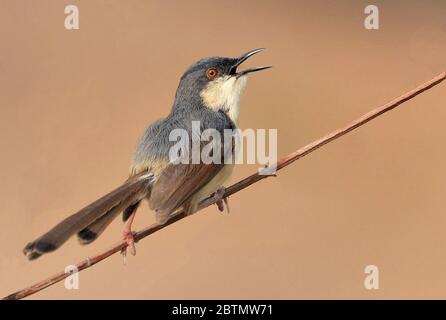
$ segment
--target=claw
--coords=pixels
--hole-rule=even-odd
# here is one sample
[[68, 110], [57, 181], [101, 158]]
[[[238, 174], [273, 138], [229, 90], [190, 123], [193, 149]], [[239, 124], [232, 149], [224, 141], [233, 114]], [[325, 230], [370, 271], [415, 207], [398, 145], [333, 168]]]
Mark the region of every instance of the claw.
[[135, 241], [134, 236], [137, 234], [131, 230], [131, 226], [135, 216], [135, 212], [133, 212], [126, 224], [123, 231], [123, 237], [127, 244], [127, 246], [122, 249], [121, 253], [123, 256], [124, 261], [124, 265], [126, 264], [127, 252], [128, 249], [130, 253], [130, 254], [134, 256], [136, 255]]
[[135, 256], [136, 254], [135, 241], [134, 237], [135, 233], [131, 231], [124, 231], [124, 237], [126, 241], [127, 245], [128, 246], [124, 249], [128, 249], [131, 255]]
[[224, 198], [223, 199], [228, 215], [230, 213], [230, 209], [228, 199], [228, 197]]
[[222, 212], [224, 211], [225, 207], [224, 203], [222, 199], [221, 199], [217, 201], [216, 204], [218, 208], [219, 211]]
[[121, 254], [123, 258], [123, 264], [126, 265], [127, 263], [127, 247], [126, 247], [121, 250]]
[[225, 188], [224, 187], [220, 187], [214, 194], [214, 199], [219, 211], [222, 212], [224, 211], [225, 206], [228, 214], [230, 212], [229, 207], [228, 201], [227, 197], [224, 197], [225, 192]]
[[123, 264], [126, 265], [127, 263], [127, 250], [129, 251], [131, 255], [135, 256], [136, 254], [135, 242], [134, 235], [137, 233], [135, 232], [124, 230], [123, 235], [125, 240], [127, 244], [127, 246], [122, 249], [121, 252], [121, 253], [123, 257]]

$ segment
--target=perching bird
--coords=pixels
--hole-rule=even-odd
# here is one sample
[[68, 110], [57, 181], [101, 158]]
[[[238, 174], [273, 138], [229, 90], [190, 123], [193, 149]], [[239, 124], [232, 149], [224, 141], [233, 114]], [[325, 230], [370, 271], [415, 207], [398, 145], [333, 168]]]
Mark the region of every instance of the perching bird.
[[[223, 184], [231, 174], [234, 165], [224, 163], [233, 152], [233, 139], [224, 139], [224, 130], [237, 128], [239, 113], [239, 100], [247, 81], [247, 77], [249, 73], [266, 69], [271, 66], [260, 67], [237, 71], [239, 65], [253, 55], [265, 49], [255, 49], [237, 58], [213, 57], [202, 59], [191, 66], [181, 77], [171, 112], [166, 118], [157, 121], [147, 128], [137, 144], [130, 170], [130, 177], [123, 185], [61, 222], [52, 229], [34, 241], [26, 245], [23, 251], [30, 261], [44, 254], [55, 250], [76, 233], [81, 244], [91, 243], [100, 235], [119, 213], [123, 212], [123, 221], [127, 221], [123, 233], [131, 253], [135, 254], [133, 234], [131, 227], [137, 208], [142, 200], [147, 199], [151, 209], [156, 212], [157, 223], [164, 224], [176, 210], [183, 209], [187, 215], [196, 212], [199, 201], [213, 194], [217, 197], [220, 210], [222, 205]], [[171, 153], [172, 147], [178, 142], [170, 137], [173, 130], [180, 129], [187, 133], [191, 144], [198, 141], [200, 147], [198, 153], [203, 149], [204, 143], [193, 131], [193, 121], [199, 121], [200, 133], [209, 128], [221, 133], [221, 141], [217, 140], [211, 153], [220, 151], [220, 161], [210, 163], [199, 160], [199, 162], [179, 163], [172, 161]], [[192, 158], [194, 151], [187, 154], [188, 160]]]

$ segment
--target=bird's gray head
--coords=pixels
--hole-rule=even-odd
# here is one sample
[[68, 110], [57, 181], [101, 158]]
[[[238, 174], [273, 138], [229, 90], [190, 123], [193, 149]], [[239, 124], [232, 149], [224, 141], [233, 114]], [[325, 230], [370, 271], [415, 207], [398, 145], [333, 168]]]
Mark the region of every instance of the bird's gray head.
[[264, 50], [262, 48], [249, 51], [237, 58], [213, 57], [202, 59], [191, 66], [182, 76], [176, 94], [174, 108], [206, 107], [216, 111], [222, 110], [227, 113], [232, 120], [237, 123], [239, 111], [239, 100], [247, 81], [247, 74], [269, 68], [272, 66], [265, 66], [247, 69], [242, 71], [237, 70], [240, 65], [251, 56]]

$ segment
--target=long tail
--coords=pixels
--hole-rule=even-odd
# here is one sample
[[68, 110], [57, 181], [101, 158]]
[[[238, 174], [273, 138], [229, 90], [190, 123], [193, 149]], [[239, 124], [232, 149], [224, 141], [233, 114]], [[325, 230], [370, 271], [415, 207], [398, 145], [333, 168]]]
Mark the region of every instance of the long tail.
[[116, 217], [121, 212], [123, 207], [125, 208], [123, 212], [123, 221], [125, 222], [130, 216], [138, 207], [142, 199], [135, 197], [133, 203], [130, 202], [125, 204], [127, 206], [114, 206], [102, 216], [86, 227], [77, 233], [79, 242], [83, 245], [89, 244], [98, 238], [99, 236]]
[[108, 225], [118, 214], [128, 207], [137, 203], [147, 195], [150, 191], [153, 180], [153, 174], [149, 173], [142, 173], [127, 180], [124, 184], [72, 215], [65, 219], [54, 227], [49, 231], [34, 241], [27, 244], [23, 251], [29, 260], [35, 259], [46, 253], [52, 252], [58, 248], [72, 236], [78, 232], [79, 241], [84, 244], [93, 241]]

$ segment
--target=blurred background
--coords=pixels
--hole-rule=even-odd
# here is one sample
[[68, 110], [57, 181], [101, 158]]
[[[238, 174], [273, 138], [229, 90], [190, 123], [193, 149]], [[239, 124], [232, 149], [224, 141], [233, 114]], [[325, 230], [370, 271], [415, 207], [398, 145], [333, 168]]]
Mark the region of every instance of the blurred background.
[[[240, 128], [277, 128], [280, 158], [446, 70], [446, 5], [445, 1], [206, 1], [74, 1], [25, 1], [1, 0], [0, 5], [0, 165], [1, 171], [0, 296], [34, 283], [103, 250], [121, 239], [122, 222], [118, 218], [99, 240], [82, 248], [74, 237], [59, 250], [30, 263], [22, 254], [22, 247], [61, 220], [125, 181], [135, 143], [147, 125], [169, 112], [180, 75], [196, 60], [211, 55], [236, 56], [255, 47], [268, 48], [243, 66], [274, 65], [273, 69], [252, 75], [242, 100]], [[279, 172], [278, 177], [260, 182], [230, 198], [231, 214], [220, 214], [215, 205], [137, 243], [137, 256], [129, 258], [126, 266], [118, 254], [81, 273], [79, 290], [66, 290], [61, 282], [29, 298], [39, 299], [330, 299], [446, 298], [446, 217], [445, 120], [446, 84], [442, 84]], [[364, 9], [369, 3], [379, 6], [380, 30], [364, 29]], [[64, 29], [65, 5], [76, 4], [80, 12], [80, 30]], [[379, 290], [364, 289], [365, 267], [372, 264], [380, 268]], [[135, 226], [139, 230], [155, 220], [146, 203], [138, 210]], [[257, 170], [257, 165], [237, 165], [230, 184]]]

